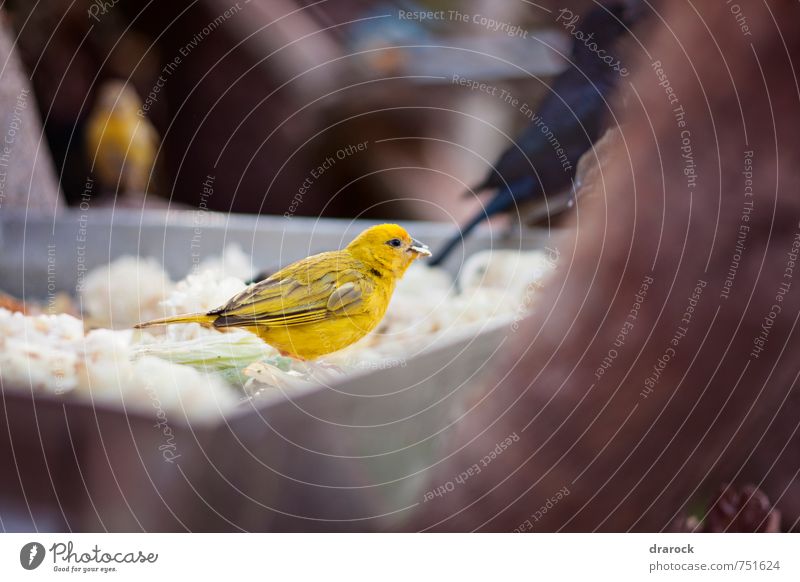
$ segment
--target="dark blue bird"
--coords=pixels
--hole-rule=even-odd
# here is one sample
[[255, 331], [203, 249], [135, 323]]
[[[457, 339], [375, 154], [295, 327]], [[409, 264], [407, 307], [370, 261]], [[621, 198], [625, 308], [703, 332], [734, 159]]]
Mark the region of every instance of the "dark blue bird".
[[571, 186], [578, 160], [602, 134], [609, 111], [608, 99], [615, 86], [627, 73], [618, 56], [617, 41], [633, 22], [633, 9], [626, 2], [612, 2], [602, 6], [597, 6], [580, 18], [563, 10], [557, 14], [557, 21], [572, 37], [571, 62], [566, 70], [556, 77], [546, 97], [542, 100], [529, 125], [514, 144], [504, 152], [486, 178], [471, 191], [496, 190], [494, 197], [437, 253], [429, 264], [433, 266], [442, 263], [459, 242], [483, 221], [494, 215], [511, 209], [520, 203], [558, 194]]

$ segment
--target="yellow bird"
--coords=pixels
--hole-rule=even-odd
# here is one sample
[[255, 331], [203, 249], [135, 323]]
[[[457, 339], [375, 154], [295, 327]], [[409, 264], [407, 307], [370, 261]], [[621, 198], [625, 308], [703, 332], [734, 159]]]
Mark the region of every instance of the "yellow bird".
[[179, 323], [197, 323], [216, 328], [240, 327], [251, 331], [284, 354], [300, 359], [313, 359], [342, 349], [357, 341], [374, 329], [383, 318], [397, 282], [416, 258], [431, 255], [428, 247], [411, 238], [403, 228], [394, 224], [373, 226], [361, 233], [343, 250], [321, 253], [293, 263], [262, 281], [251, 285], [223, 306], [205, 313], [179, 315], [137, 324], [136, 328]]
[[101, 86], [98, 97], [88, 121], [86, 131], [87, 155], [101, 185], [105, 188], [123, 193], [144, 193], [152, 177], [158, 145], [158, 134], [148, 119], [140, 114], [142, 103], [140, 97], [132, 86], [119, 80], [109, 80]]

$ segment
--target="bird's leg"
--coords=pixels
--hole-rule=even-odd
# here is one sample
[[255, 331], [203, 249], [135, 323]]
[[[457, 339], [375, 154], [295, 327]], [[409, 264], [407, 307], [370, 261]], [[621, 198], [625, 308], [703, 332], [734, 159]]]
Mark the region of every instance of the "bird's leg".
[[283, 357], [302, 362], [306, 362], [307, 360], [306, 359], [283, 350], [278, 349], [279, 353], [282, 357]]
[[346, 370], [340, 366], [340, 365], [322, 360], [314, 362], [318, 368], [335, 372], [339, 374], [345, 374]]

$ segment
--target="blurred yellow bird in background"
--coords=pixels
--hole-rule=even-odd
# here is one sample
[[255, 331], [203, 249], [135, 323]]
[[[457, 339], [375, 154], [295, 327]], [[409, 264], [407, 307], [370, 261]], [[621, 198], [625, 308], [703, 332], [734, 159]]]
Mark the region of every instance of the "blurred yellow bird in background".
[[345, 249], [318, 254], [293, 263], [262, 281], [251, 285], [223, 306], [205, 313], [179, 315], [137, 324], [136, 328], [179, 323], [197, 323], [216, 328], [242, 327], [256, 334], [283, 354], [302, 359], [313, 359], [342, 349], [359, 340], [375, 328], [384, 316], [397, 282], [415, 259], [431, 254], [427, 246], [415, 240], [399, 225], [385, 224], [369, 228], [356, 237]]
[[139, 115], [142, 102], [134, 87], [120, 80], [108, 80], [102, 85], [87, 124], [86, 135], [86, 146], [89, 162], [103, 188], [123, 194], [129, 193], [144, 194], [152, 176], [159, 140], [158, 134], [148, 119]]

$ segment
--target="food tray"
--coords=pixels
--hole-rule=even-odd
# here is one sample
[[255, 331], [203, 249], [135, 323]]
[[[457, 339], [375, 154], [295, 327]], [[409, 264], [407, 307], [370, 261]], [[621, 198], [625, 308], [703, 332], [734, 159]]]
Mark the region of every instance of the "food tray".
[[[382, 530], [399, 528], [424, 507], [423, 497], [441, 448], [456, 420], [474, 403], [488, 369], [510, 333], [506, 326], [495, 326], [479, 334], [420, 354], [403, 366], [361, 372], [336, 385], [276, 395], [268, 400], [248, 402], [220, 422], [191, 421], [183, 414], [169, 412], [170, 442], [178, 456], [169, 463], [162, 454], [167, 438], [155, 415], [97, 402], [65, 398], [17, 386], [0, 386], [0, 518], [5, 531], [155, 531]], [[134, 213], [74, 210], [51, 217], [32, 217], [5, 211], [0, 216], [0, 273], [4, 290], [27, 299], [43, 299], [55, 291], [74, 292], [86, 271], [126, 254], [157, 257], [174, 279], [186, 275], [196, 260], [219, 254], [232, 241], [257, 258], [256, 268], [273, 268], [316, 252], [341, 247], [372, 222], [224, 215], [200, 211]], [[523, 238], [501, 240], [487, 226], [468, 241], [465, 253], [492, 246], [527, 250], [545, 246], [551, 234], [533, 230]], [[405, 222], [407, 229], [435, 250], [452, 231], [452, 225]], [[449, 268], [455, 270], [463, 255], [459, 251], [450, 259]]]

